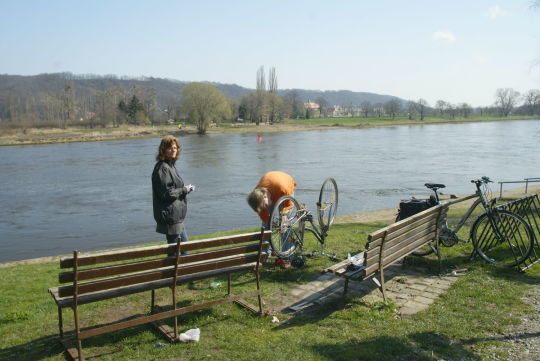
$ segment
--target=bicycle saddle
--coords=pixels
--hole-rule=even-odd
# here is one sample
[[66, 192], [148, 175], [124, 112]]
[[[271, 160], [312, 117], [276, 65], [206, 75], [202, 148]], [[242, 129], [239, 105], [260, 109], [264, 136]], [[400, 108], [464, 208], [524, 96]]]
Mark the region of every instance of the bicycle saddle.
[[445, 185], [443, 184], [429, 183], [425, 183], [425, 186], [430, 189], [435, 190], [442, 188], [445, 188]]

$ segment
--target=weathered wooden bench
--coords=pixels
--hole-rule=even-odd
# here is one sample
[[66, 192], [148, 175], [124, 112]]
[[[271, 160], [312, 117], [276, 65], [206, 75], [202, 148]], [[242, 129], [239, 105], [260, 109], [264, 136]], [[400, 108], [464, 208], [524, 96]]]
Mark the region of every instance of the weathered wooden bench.
[[[368, 237], [368, 242], [364, 250], [353, 257], [362, 261], [357, 266], [352, 265], [350, 260], [345, 260], [326, 268], [323, 272], [330, 272], [345, 279], [344, 288], [344, 294], [347, 293], [349, 280], [360, 281], [371, 278], [378, 286], [386, 300], [384, 285], [384, 269], [402, 259], [414, 251], [432, 241], [436, 243], [437, 254], [440, 267], [440, 254], [438, 244], [439, 221], [441, 214], [448, 210], [442, 205], [438, 205], [422, 212], [371, 233]], [[373, 277], [378, 275], [379, 279]]]
[[[71, 270], [59, 273], [59, 282], [66, 285], [50, 288], [49, 291], [57, 305], [60, 339], [71, 357], [83, 361], [82, 340], [94, 336], [152, 322], [173, 342], [178, 341], [178, 333], [177, 316], [189, 312], [210, 307], [227, 302], [235, 302], [262, 315], [262, 303], [259, 279], [259, 268], [265, 255], [271, 232], [262, 230], [257, 232], [166, 245], [139, 247], [101, 253], [83, 254], [74, 250], [73, 257], [60, 259], [60, 268]], [[151, 290], [150, 313], [132, 313], [136, 317], [109, 323], [82, 328], [79, 310], [82, 305], [134, 294]], [[178, 308], [176, 298], [176, 286], [222, 275], [228, 275], [227, 293], [224, 297]], [[231, 294], [231, 274], [243, 271], [253, 271], [255, 278], [255, 290], [241, 294]], [[168, 310], [158, 311], [155, 302], [155, 290], [169, 287], [172, 292], [172, 301]], [[74, 335], [69, 337], [64, 331], [62, 310], [68, 307], [74, 312]], [[257, 307], [245, 301], [249, 297], [255, 297], [259, 300]], [[162, 323], [166, 319], [174, 319], [174, 329]]]

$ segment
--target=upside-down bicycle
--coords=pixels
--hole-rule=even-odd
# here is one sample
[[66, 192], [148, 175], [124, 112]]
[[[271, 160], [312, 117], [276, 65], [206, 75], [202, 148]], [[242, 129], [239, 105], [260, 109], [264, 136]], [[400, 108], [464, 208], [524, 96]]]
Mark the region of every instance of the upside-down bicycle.
[[[270, 241], [273, 254], [278, 257], [290, 259], [292, 265], [297, 267], [302, 266], [305, 260], [303, 256], [305, 254], [304, 243], [304, 239], [305, 231], [312, 233], [318, 242], [319, 246], [319, 250], [310, 250], [309, 255], [322, 254], [335, 259], [335, 255], [326, 254], [324, 250], [325, 246], [325, 241], [329, 230], [333, 223], [337, 211], [338, 203], [338, 190], [336, 181], [332, 178], [327, 178], [323, 183], [319, 193], [319, 199], [316, 204], [317, 208], [317, 213], [318, 225], [314, 222], [312, 213], [306, 208], [304, 204], [300, 204], [293, 196], [283, 196], [276, 203], [271, 213], [270, 222], [270, 229], [272, 233]], [[308, 221], [310, 226], [305, 226]]]
[[[447, 207], [439, 223], [439, 243], [449, 248], [459, 242], [469, 242], [469, 240], [459, 238], [458, 233], [476, 208], [481, 205], [485, 211], [477, 216], [470, 229], [470, 238], [474, 247], [474, 253], [489, 263], [501, 266], [512, 267], [520, 264], [528, 258], [534, 246], [535, 236], [529, 224], [521, 217], [515, 213], [495, 208], [495, 198], [489, 203], [487, 195], [490, 191], [487, 184], [492, 182], [487, 176], [480, 179], [471, 181], [476, 187], [475, 194], [443, 203]], [[477, 198], [453, 228], [449, 227], [446, 212], [449, 206], [473, 198]], [[433, 191], [434, 204], [440, 204], [438, 190], [446, 187], [444, 184], [426, 183], [426, 187]], [[412, 254], [419, 256], [425, 256], [437, 251], [434, 241]], [[402, 220], [399, 212], [396, 220]]]

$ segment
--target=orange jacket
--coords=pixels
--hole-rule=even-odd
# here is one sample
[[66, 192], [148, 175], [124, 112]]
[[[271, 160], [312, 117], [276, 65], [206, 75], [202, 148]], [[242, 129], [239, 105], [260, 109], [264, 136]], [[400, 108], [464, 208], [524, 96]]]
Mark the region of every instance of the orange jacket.
[[[279, 171], [271, 171], [263, 175], [256, 186], [256, 188], [264, 188], [268, 190], [271, 195], [271, 205], [275, 204], [279, 198], [285, 195], [290, 195], [294, 193], [296, 185], [296, 183], [292, 177], [286, 173]], [[268, 224], [270, 220], [270, 215], [267, 209], [263, 209], [259, 214], [259, 216], [264, 223]]]

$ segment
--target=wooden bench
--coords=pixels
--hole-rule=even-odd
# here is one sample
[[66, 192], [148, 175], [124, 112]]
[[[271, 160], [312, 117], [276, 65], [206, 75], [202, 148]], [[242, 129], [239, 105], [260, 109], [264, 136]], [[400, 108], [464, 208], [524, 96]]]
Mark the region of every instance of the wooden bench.
[[[431, 241], [436, 240], [436, 250], [440, 250], [438, 244], [439, 221], [443, 212], [447, 212], [447, 207], [438, 205], [422, 212], [371, 233], [368, 237], [368, 241], [365, 250], [354, 256], [362, 262], [355, 267], [351, 266], [351, 260], [345, 260], [329, 267], [323, 272], [329, 272], [341, 277], [345, 278], [344, 289], [344, 295], [347, 291], [349, 280], [360, 281], [371, 278], [377, 285], [381, 291], [386, 301], [384, 286], [384, 269], [402, 259]], [[440, 252], [437, 252], [440, 268]], [[378, 273], [379, 279], [375, 277]]]
[[[228, 302], [235, 302], [262, 315], [262, 303], [259, 279], [259, 268], [264, 258], [271, 232], [262, 230], [257, 232], [166, 245], [140, 247], [94, 254], [82, 254], [77, 251], [73, 251], [73, 257], [60, 259], [60, 268], [71, 270], [59, 273], [59, 282], [66, 285], [50, 288], [49, 291], [57, 305], [60, 339], [73, 359], [83, 360], [81, 340], [94, 336], [152, 322], [173, 342], [178, 341], [177, 316], [189, 312]], [[138, 293], [151, 291], [150, 307], [151, 313], [142, 312], [143, 316], [90, 327], [82, 328], [79, 311], [81, 305]], [[177, 308], [176, 285], [228, 274], [227, 294], [221, 298]], [[253, 271], [255, 278], [255, 290], [241, 294], [231, 294], [231, 274], [243, 271]], [[171, 306], [166, 311], [158, 311], [155, 302], [155, 290], [168, 287], [172, 292]], [[64, 331], [62, 310], [67, 307], [72, 308], [74, 315], [74, 329], [73, 336], [67, 337]], [[249, 297], [257, 297], [259, 306], [253, 306], [244, 300]], [[174, 328], [168, 327], [162, 321], [174, 318]], [[133, 317], [142, 314], [133, 312]]]

